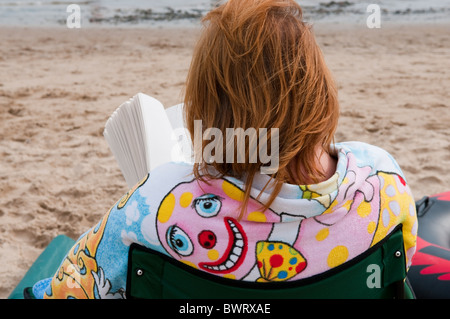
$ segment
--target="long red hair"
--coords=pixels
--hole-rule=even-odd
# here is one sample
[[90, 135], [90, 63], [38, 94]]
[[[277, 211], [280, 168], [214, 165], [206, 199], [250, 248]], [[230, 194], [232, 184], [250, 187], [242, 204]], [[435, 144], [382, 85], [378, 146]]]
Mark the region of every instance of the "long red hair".
[[[270, 128], [279, 128], [278, 171], [271, 175], [275, 184], [269, 199], [264, 205], [266, 210], [276, 197], [283, 183], [291, 181], [292, 172], [289, 163], [295, 159], [303, 169], [296, 174], [304, 181], [320, 181], [324, 174], [318, 164], [316, 150], [319, 145], [329, 153], [338, 120], [339, 107], [336, 88], [310, 26], [303, 21], [301, 8], [294, 0], [230, 0], [207, 14], [203, 20], [204, 28], [194, 52], [186, 84], [185, 101], [185, 117], [188, 130], [194, 137], [194, 120], [202, 120], [202, 133], [209, 128], [219, 128], [225, 134], [227, 128], [265, 128], [269, 130], [267, 145], [271, 145]], [[259, 159], [255, 164], [247, 160], [243, 163], [226, 161], [227, 145], [223, 139], [224, 160], [207, 163], [203, 160], [193, 166], [196, 178], [212, 177], [207, 168], [211, 164], [222, 177], [226, 175], [245, 179], [245, 195], [241, 217], [248, 200], [253, 179], [263, 164]], [[202, 151], [209, 141], [203, 140]], [[245, 158], [249, 159], [248, 146]], [[227, 148], [236, 154], [238, 150]]]

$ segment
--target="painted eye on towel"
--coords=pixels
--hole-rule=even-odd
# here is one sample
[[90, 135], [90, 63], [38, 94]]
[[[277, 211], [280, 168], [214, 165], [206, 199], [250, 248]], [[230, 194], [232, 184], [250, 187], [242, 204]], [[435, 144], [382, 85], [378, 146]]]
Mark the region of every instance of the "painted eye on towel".
[[185, 256], [189, 256], [193, 251], [193, 246], [191, 241], [189, 237], [180, 227], [176, 226], [172, 226], [167, 229], [166, 238], [167, 242], [170, 248], [180, 255]]
[[219, 197], [213, 194], [207, 194], [199, 197], [195, 199], [193, 204], [194, 204], [196, 212], [201, 216], [207, 218], [216, 216], [219, 212], [221, 208], [222, 204]]

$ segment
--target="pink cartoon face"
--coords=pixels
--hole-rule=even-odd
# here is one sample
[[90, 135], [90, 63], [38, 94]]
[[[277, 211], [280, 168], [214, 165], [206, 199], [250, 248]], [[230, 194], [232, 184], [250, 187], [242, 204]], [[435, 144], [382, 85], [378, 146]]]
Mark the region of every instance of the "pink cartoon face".
[[256, 242], [269, 236], [272, 227], [272, 223], [280, 221], [280, 217], [271, 211], [260, 212], [261, 204], [254, 199], [250, 199], [245, 213], [240, 223], [234, 217], [238, 215], [241, 201], [243, 197], [243, 191], [231, 183], [225, 180], [212, 180], [209, 185], [198, 181], [178, 184], [164, 199], [158, 209], [157, 224], [158, 236], [166, 251], [175, 258], [201, 270], [215, 274], [239, 279], [249, 272], [256, 263], [255, 256]]

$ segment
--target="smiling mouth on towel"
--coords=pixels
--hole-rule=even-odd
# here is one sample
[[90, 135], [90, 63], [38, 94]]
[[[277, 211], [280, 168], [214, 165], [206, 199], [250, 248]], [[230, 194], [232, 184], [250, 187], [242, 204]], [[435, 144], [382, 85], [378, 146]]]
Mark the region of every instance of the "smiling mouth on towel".
[[216, 273], [228, 273], [233, 271], [239, 267], [242, 263], [246, 254], [247, 250], [247, 238], [243, 230], [241, 225], [235, 220], [231, 218], [225, 218], [224, 220], [228, 231], [229, 237], [229, 242], [224, 254], [220, 259], [213, 263], [200, 263], [199, 267], [209, 272]]

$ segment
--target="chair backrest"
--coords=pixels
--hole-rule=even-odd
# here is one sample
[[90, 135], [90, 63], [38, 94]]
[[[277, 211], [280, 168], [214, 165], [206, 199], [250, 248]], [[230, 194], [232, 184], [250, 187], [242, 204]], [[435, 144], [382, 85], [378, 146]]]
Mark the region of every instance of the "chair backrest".
[[414, 296], [405, 283], [406, 269], [402, 231], [400, 225], [386, 238], [359, 256], [337, 267], [322, 274], [308, 278], [294, 281], [261, 283], [227, 279], [198, 270], [161, 253], [149, 249], [133, 243], [130, 248], [127, 281], [127, 298], [164, 299], [214, 299], [243, 298], [248, 299], [259, 298], [282, 299], [305, 298], [350, 298], [354, 299], [373, 298], [410, 298]]

